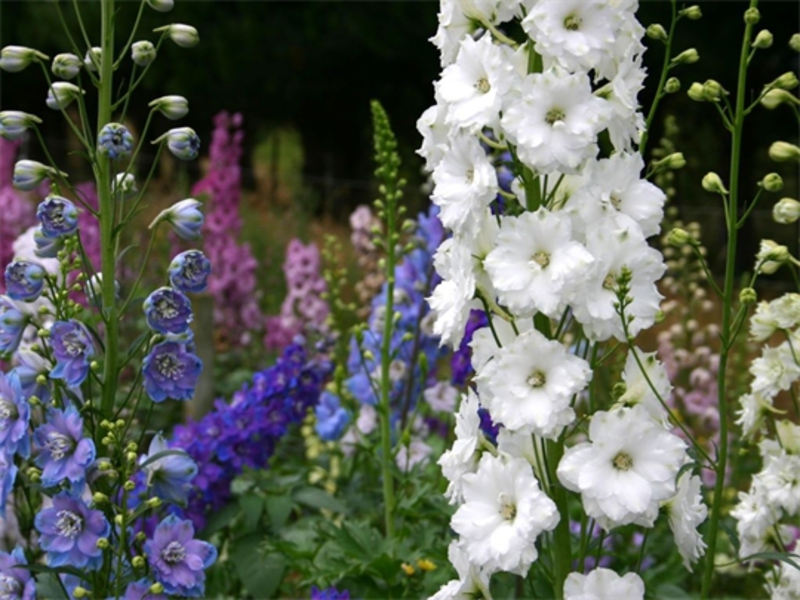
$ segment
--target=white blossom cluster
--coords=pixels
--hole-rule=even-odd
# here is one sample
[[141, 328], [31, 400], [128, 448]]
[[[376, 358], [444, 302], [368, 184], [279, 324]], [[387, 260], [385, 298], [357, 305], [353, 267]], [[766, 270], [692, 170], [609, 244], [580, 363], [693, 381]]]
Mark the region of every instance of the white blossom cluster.
[[[624, 374], [626, 392], [612, 408], [591, 415], [587, 439], [566, 450], [552, 482], [541, 460], [548, 440], [557, 440], [576, 420], [575, 404], [593, 377], [587, 354], [568, 347], [556, 333], [579, 327], [590, 343], [627, 339], [655, 322], [662, 298], [655, 285], [665, 268], [661, 254], [648, 245], [647, 238], [659, 232], [665, 195], [641, 176], [645, 164], [635, 146], [645, 125], [636, 100], [645, 76], [642, 61], [644, 28], [635, 19], [638, 0], [442, 0], [438, 30], [432, 40], [441, 52], [442, 74], [434, 85], [436, 102], [417, 122], [424, 141], [420, 150], [434, 183], [432, 198], [452, 236], [439, 247], [434, 264], [443, 280], [428, 299], [437, 318], [433, 329], [446, 344], [460, 345], [471, 308], [483, 308], [488, 312], [491, 326], [475, 331], [472, 343], [475, 390], [464, 397], [456, 417], [456, 442], [438, 461], [449, 483], [446, 495], [458, 507], [450, 525], [459, 536], [449, 553], [460, 577], [441, 588], [435, 598], [489, 597], [489, 576], [500, 570], [525, 575], [538, 556], [537, 541], [568, 515], [560, 515], [548, 489], [559, 484], [580, 495], [585, 512], [607, 530], [630, 523], [651, 527], [664, 507], [687, 568], [701, 555], [705, 547], [695, 528], [706, 518], [698, 477], [679, 469], [688, 462], [685, 443], [670, 431], [665, 410], [652, 388], [665, 398], [671, 389], [664, 368], [653, 356], [639, 352], [640, 366], [631, 354]], [[604, 589], [641, 599], [645, 589], [637, 574], [603, 573], [569, 576], [566, 597], [606, 597]], [[491, 153], [509, 152], [514, 179], [510, 192], [501, 192], [508, 208], [499, 216], [490, 207], [501, 191]], [[496, 446], [483, 435], [477, 411], [482, 406], [501, 427]], [[627, 328], [618, 314], [618, 285], [624, 276], [629, 302], [625, 307]], [[516, 19], [527, 37], [522, 43], [509, 38], [503, 31]]]

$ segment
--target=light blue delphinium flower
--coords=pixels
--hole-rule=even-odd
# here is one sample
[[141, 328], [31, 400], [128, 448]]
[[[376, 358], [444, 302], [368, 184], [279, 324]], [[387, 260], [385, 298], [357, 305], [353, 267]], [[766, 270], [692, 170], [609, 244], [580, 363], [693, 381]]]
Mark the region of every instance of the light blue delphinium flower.
[[76, 387], [81, 385], [88, 375], [90, 367], [90, 362], [95, 353], [95, 349], [90, 333], [83, 324], [75, 320], [57, 321], [51, 326], [50, 333], [51, 348], [56, 359], [56, 366], [50, 374], [51, 379], [62, 379], [70, 387]]
[[95, 460], [96, 452], [93, 440], [83, 437], [83, 420], [74, 406], [70, 406], [66, 410], [52, 409], [47, 412], [47, 421], [34, 431], [34, 441], [37, 452], [35, 463], [42, 469], [41, 482], [44, 487], [58, 486], [64, 479], [70, 481], [75, 489], [82, 488], [88, 466]]
[[31, 261], [17, 260], [7, 266], [5, 272], [6, 293], [11, 299], [26, 302], [30, 302], [36, 300], [41, 294], [43, 290], [46, 271], [40, 264]]
[[[197, 473], [198, 468], [196, 463], [185, 451], [178, 449], [170, 449], [164, 437], [159, 432], [152, 440], [147, 454], [140, 457], [140, 463], [142, 470], [146, 475], [146, 484], [148, 488], [152, 488], [150, 493], [154, 496], [175, 504], [186, 505], [189, 492], [191, 488], [190, 483]], [[156, 455], [167, 451], [171, 452], [153, 460]]]
[[189, 127], [172, 128], [153, 142], [158, 144], [166, 138], [168, 148], [173, 155], [182, 160], [192, 160], [196, 158], [198, 154], [200, 146], [200, 140], [195, 131]]
[[0, 442], [1, 454], [12, 457], [17, 453], [23, 458], [28, 458], [30, 454], [30, 439], [28, 433], [28, 426], [30, 418], [30, 406], [23, 393], [21, 383], [16, 372], [12, 371], [8, 374], [0, 373]]
[[168, 222], [173, 228], [179, 237], [188, 240], [196, 240], [200, 238], [202, 228], [204, 221], [204, 215], [200, 209], [201, 203], [194, 198], [188, 198], [177, 202], [167, 209], [163, 210], [152, 222], [149, 227], [151, 229], [156, 226], [159, 222], [164, 221]]
[[193, 318], [191, 302], [182, 292], [169, 287], [162, 287], [150, 294], [143, 303], [143, 308], [149, 328], [159, 333], [170, 334], [181, 334], [188, 329]]
[[207, 281], [211, 271], [211, 263], [207, 257], [199, 250], [188, 250], [175, 256], [169, 266], [168, 272], [171, 285], [175, 288], [185, 293], [198, 293], [204, 291], [207, 285]]
[[317, 421], [315, 429], [322, 440], [329, 441], [334, 441], [339, 439], [350, 421], [350, 417], [346, 410], [341, 406], [339, 398], [335, 394], [325, 391], [320, 397], [319, 402], [315, 408], [315, 413]]
[[205, 574], [204, 570], [210, 567], [217, 558], [217, 549], [208, 542], [194, 539], [194, 528], [191, 521], [180, 519], [174, 515], [168, 515], [155, 529], [152, 539], [147, 540], [145, 544], [145, 552], [155, 580], [163, 584], [166, 594], [190, 597], [200, 597], [204, 595]]
[[133, 147], [133, 138], [130, 132], [124, 125], [117, 123], [107, 123], [101, 130], [98, 139], [98, 152], [108, 157], [113, 160], [125, 158], [131, 155]]
[[53, 505], [37, 513], [35, 520], [35, 527], [40, 532], [39, 545], [47, 552], [46, 559], [50, 567], [69, 566], [81, 569], [96, 570], [103, 565], [103, 550], [96, 545], [99, 538], [107, 538], [110, 532], [110, 525], [101, 511], [90, 509], [81, 498], [72, 496], [67, 492], [62, 492], [53, 497]]
[[170, 341], [157, 344], [145, 358], [142, 366], [145, 388], [148, 395], [154, 402], [161, 402], [168, 398], [172, 398], [176, 400], [190, 400], [193, 396], [197, 380], [202, 369], [202, 361], [194, 354], [187, 352], [185, 346], [179, 343]]
[[33, 237], [35, 245], [34, 252], [35, 255], [40, 258], [57, 258], [58, 253], [64, 246], [64, 242], [63, 238], [52, 238], [45, 235], [41, 226], [40, 226], [35, 229]]
[[28, 563], [23, 550], [19, 545], [10, 553], [4, 552], [0, 552], [0, 593], [4, 592], [8, 594], [7, 598], [12, 598], [16, 600], [35, 600], [36, 596], [36, 583], [30, 570], [23, 567]]
[[50, 195], [38, 205], [36, 215], [41, 224], [41, 231], [44, 236], [48, 238], [61, 238], [72, 234], [76, 232], [78, 228], [78, 211], [74, 204], [69, 200], [60, 196], [54, 195]]

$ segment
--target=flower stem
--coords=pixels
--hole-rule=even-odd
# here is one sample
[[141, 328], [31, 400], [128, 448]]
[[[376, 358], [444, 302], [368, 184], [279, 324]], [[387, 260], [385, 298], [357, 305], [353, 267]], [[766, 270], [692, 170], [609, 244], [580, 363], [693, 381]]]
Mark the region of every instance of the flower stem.
[[[728, 198], [728, 217], [726, 222], [728, 238], [723, 296], [722, 329], [721, 333], [722, 341], [718, 372], [718, 406], [720, 423], [719, 440], [719, 454], [717, 462], [716, 479], [709, 526], [706, 538], [707, 548], [703, 574], [701, 598], [709, 598], [714, 574], [714, 566], [720, 516], [722, 511], [723, 491], [728, 455], [728, 413], [726, 368], [732, 344], [733, 299], [735, 278], [735, 263], [738, 233], [737, 224], [739, 189], [739, 176], [743, 128], [745, 115], [745, 104], [747, 61], [753, 27], [749, 22], [746, 26], [741, 49], [738, 74], [736, 105], [733, 120], [730, 179], [730, 194]], [[750, 8], [756, 8], [759, 0], [750, 0]]]

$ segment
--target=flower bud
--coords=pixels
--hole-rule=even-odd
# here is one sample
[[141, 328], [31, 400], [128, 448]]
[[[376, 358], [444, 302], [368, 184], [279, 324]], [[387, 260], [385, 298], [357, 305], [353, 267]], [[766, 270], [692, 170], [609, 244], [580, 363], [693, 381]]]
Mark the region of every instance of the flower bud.
[[715, 193], [726, 194], [729, 192], [725, 187], [719, 175], [713, 172], [709, 172], [702, 178], [702, 186], [704, 190]]
[[794, 33], [790, 39], [789, 44], [790, 48], [796, 52], [800, 52], [800, 33]]
[[164, 587], [162, 583], [156, 582], [150, 586], [149, 591], [151, 594], [158, 595], [162, 594], [164, 591]]
[[681, 169], [687, 164], [682, 152], [675, 152], [656, 162], [654, 166], [658, 169], [662, 168], [674, 170]]
[[169, 12], [173, 8], [174, 4], [174, 0], [147, 0], [147, 3], [155, 10], [159, 12]]
[[773, 192], [777, 192], [783, 190], [783, 181], [781, 176], [777, 173], [768, 173], [762, 180], [761, 184], [766, 191]]
[[96, 542], [96, 547], [99, 549], [106, 549], [110, 547], [109, 540], [106, 538], [99, 538]]
[[123, 486], [126, 491], [132, 491], [134, 490], [136, 486], [135, 482], [129, 480], [125, 482]]
[[145, 503], [149, 508], [158, 508], [162, 503], [161, 499], [157, 497], [153, 497], [148, 499]]
[[18, 72], [23, 70], [35, 60], [48, 60], [47, 56], [31, 48], [20, 46], [7, 46], [0, 50], [0, 69], [10, 72]]
[[757, 8], [751, 7], [746, 10], [744, 14], [744, 20], [746, 24], [750, 25], [754, 25], [759, 22], [761, 17], [760, 12]]
[[146, 563], [143, 556], [136, 555], [138, 556], [134, 556], [131, 562], [132, 566], [137, 569], [143, 569]]
[[695, 63], [699, 61], [699, 54], [695, 48], [691, 48], [684, 51], [672, 59], [672, 65], [685, 64], [691, 64]]
[[[92, 304], [98, 306], [102, 306], [103, 303], [102, 298], [102, 273], [97, 272], [86, 283], [84, 287], [84, 293]], [[119, 298], [120, 287], [118, 281], [115, 280], [114, 284], [115, 292], [115, 297]]]
[[696, 5], [694, 5], [680, 10], [679, 13], [680, 16], [685, 16], [692, 20], [698, 20], [702, 17], [702, 13], [700, 7]]
[[74, 598], [79, 599], [88, 597], [90, 595], [90, 591], [80, 586], [76, 586], [73, 591], [72, 594]]
[[97, 504], [102, 504], [108, 501], [108, 496], [100, 492], [95, 492], [92, 497], [94, 503]]
[[772, 144], [769, 149], [769, 155], [771, 159], [777, 162], [782, 162], [796, 160], [800, 160], [800, 147], [786, 142], [779, 141]]
[[155, 99], [148, 104], [154, 110], [158, 110], [166, 117], [171, 120], [177, 120], [185, 117], [189, 110], [187, 99], [181, 96], [175, 95], [169, 95]]
[[154, 29], [154, 32], [161, 32], [165, 31], [172, 41], [177, 45], [184, 48], [190, 48], [196, 46], [199, 42], [199, 36], [196, 28], [189, 25], [181, 24], [172, 24]]
[[800, 100], [789, 92], [782, 89], [773, 88], [766, 92], [763, 96], [760, 102], [766, 109], [773, 110], [782, 104], [789, 104], [800, 105]]
[[794, 72], [790, 71], [783, 74], [773, 81], [769, 86], [780, 89], [785, 90], [791, 90], [798, 86], [798, 79]]
[[194, 199], [190, 198], [178, 202], [169, 208], [161, 212], [149, 226], [150, 230], [163, 220], [170, 223], [177, 234], [182, 238], [188, 240], [195, 240], [200, 238], [200, 231], [204, 221], [203, 213], [200, 210], [201, 203]]
[[186, 127], [174, 128], [163, 134], [152, 143], [159, 143], [166, 139], [168, 147], [171, 153], [178, 158], [184, 160], [192, 160], [196, 158], [198, 154], [200, 146], [200, 139], [192, 128]]
[[168, 269], [170, 284], [176, 289], [185, 293], [197, 293], [205, 290], [211, 270], [211, 264], [208, 258], [199, 250], [188, 250], [175, 256], [171, 262]]
[[666, 41], [668, 37], [667, 33], [662, 25], [658, 24], [650, 24], [646, 30], [646, 34], [648, 38], [660, 41]]
[[102, 56], [102, 49], [99, 47], [92, 47], [86, 54], [83, 61], [85, 66], [88, 71], [95, 72], [99, 70], [101, 64]]
[[755, 304], [758, 300], [756, 291], [751, 287], [747, 287], [742, 289], [739, 295], [739, 299], [742, 304], [749, 305]]
[[140, 41], [133, 43], [131, 47], [132, 59], [135, 64], [141, 67], [144, 67], [151, 63], [156, 57], [156, 50], [154, 45], [149, 41]]
[[773, 218], [777, 223], [784, 224], [790, 224], [796, 222], [800, 216], [800, 203], [796, 199], [788, 198], [789, 197], [780, 199], [773, 207]]
[[707, 99], [704, 92], [704, 86], [698, 82], [694, 82], [687, 91], [687, 95], [693, 100], [699, 102], [703, 102]]
[[133, 138], [129, 131], [124, 125], [117, 123], [107, 123], [101, 130], [98, 139], [98, 152], [112, 160], [127, 158], [131, 154], [133, 147]]
[[15, 111], [4, 111], [0, 112], [0, 136], [7, 140], [16, 140], [23, 136], [27, 129], [36, 124], [41, 123], [41, 119], [34, 115], [20, 111]]
[[34, 232], [33, 236], [35, 245], [34, 252], [35, 255], [40, 258], [56, 258], [59, 252], [64, 246], [64, 238], [50, 238], [45, 235], [41, 227], [38, 227]]
[[665, 82], [664, 91], [669, 94], [675, 93], [679, 91], [681, 87], [680, 80], [676, 77], [671, 77]]
[[23, 260], [15, 260], [7, 265], [5, 272], [6, 295], [12, 299], [25, 302], [30, 302], [36, 300], [41, 294], [43, 290], [46, 271], [40, 264], [34, 262]]
[[773, 35], [769, 30], [764, 29], [759, 32], [756, 37], [752, 44], [752, 48], [765, 49], [771, 47], [774, 41]]
[[759, 251], [756, 257], [756, 268], [759, 273], [770, 274], [775, 273], [782, 264], [790, 260], [791, 256], [786, 246], [778, 244], [772, 240], [764, 239], [761, 243]]
[[66, 174], [60, 172], [50, 167], [36, 161], [24, 159], [17, 161], [14, 167], [13, 180], [13, 184], [17, 189], [25, 191], [30, 191], [36, 188], [45, 178], [59, 176], [66, 177]]
[[60, 78], [68, 80], [74, 78], [79, 72], [82, 65], [81, 59], [76, 55], [69, 53], [63, 53], [55, 56], [52, 63], [51, 69], [54, 75]]
[[86, 92], [74, 84], [67, 82], [54, 82], [48, 91], [46, 102], [47, 106], [54, 110], [64, 109], [81, 94]]
[[673, 228], [670, 232], [667, 240], [669, 244], [678, 247], [688, 244], [692, 243], [693, 239], [691, 235], [685, 230], [681, 228]]
[[131, 173], [118, 173], [112, 183], [112, 193], [116, 196], [118, 200], [127, 200], [134, 196], [139, 192], [135, 176]]
[[716, 101], [720, 99], [722, 95], [727, 93], [721, 85], [715, 80], [708, 79], [703, 85], [703, 94], [706, 100], [711, 101]]

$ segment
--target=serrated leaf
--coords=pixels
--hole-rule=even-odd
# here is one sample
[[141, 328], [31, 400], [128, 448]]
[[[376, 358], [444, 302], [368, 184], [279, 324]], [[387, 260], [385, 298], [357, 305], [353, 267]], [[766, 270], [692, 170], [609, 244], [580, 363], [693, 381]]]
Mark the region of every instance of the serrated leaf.
[[248, 592], [257, 598], [270, 598], [280, 585], [286, 568], [286, 560], [282, 555], [273, 553], [263, 556], [260, 549], [263, 538], [261, 534], [251, 534], [237, 541], [231, 556], [233, 560], [237, 574]]

